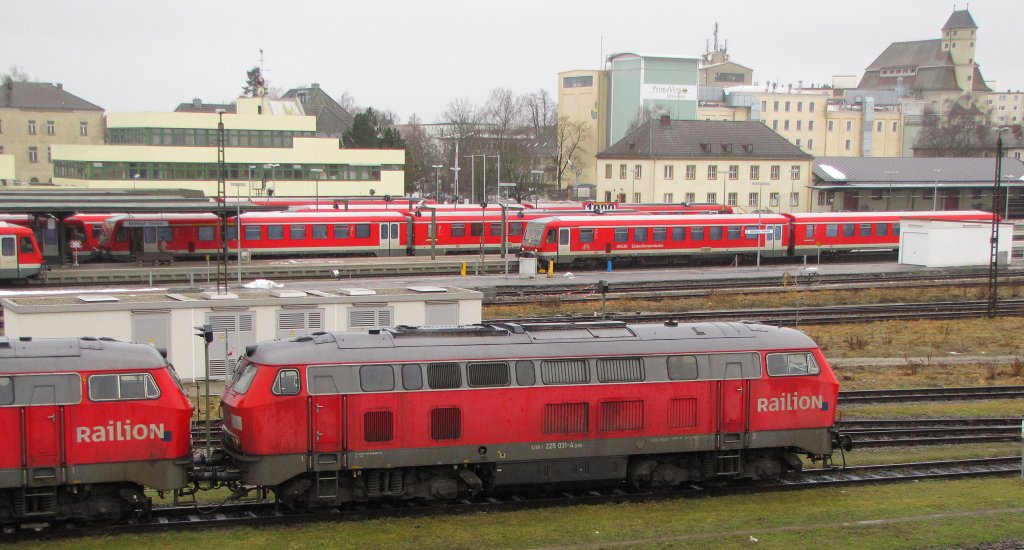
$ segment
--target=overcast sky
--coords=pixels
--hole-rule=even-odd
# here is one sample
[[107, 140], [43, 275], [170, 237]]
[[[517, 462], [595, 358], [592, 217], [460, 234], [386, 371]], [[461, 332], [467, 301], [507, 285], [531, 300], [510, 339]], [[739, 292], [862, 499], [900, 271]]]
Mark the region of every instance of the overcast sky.
[[[936, 39], [955, 4], [948, 0], [734, 0], [729, 2], [687, 1], [520, 0], [516, 1], [460, 0], [279, 1], [177, 0], [162, 2], [131, 0], [3, 0], [0, 9], [0, 73], [17, 64], [34, 80], [64, 83], [65, 89], [112, 112], [164, 111], [197, 97], [209, 102], [233, 101], [241, 91], [247, 69], [258, 64], [261, 48], [268, 85], [285, 90], [315, 82], [335, 98], [348, 91], [358, 104], [395, 111], [403, 122], [414, 112], [425, 122], [436, 121], [453, 98], [462, 97], [482, 105], [491, 89], [505, 86], [519, 93], [547, 89], [555, 98], [558, 71], [601, 68], [602, 55], [625, 51], [699, 57], [718, 22], [720, 40], [727, 40], [732, 60], [753, 69], [755, 82], [828, 83], [833, 75], [860, 75], [891, 42]], [[1024, 22], [1024, 0], [974, 0], [968, 7], [979, 28], [976, 57], [984, 76], [1000, 90], [1024, 88], [1024, 49], [1019, 30]]]

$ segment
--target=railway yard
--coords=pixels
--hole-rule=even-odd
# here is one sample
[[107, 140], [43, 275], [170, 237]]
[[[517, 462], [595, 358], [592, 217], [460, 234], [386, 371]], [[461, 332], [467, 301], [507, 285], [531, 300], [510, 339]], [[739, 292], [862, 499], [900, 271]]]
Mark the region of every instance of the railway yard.
[[[319, 512], [285, 512], [264, 492], [232, 495], [223, 489], [180, 498], [154, 494], [156, 505], [148, 521], [114, 525], [69, 524], [58, 530], [7, 530], [0, 539], [23, 548], [43, 547], [58, 539], [68, 547], [145, 546], [160, 548], [227, 538], [251, 548], [285, 547], [298, 536], [318, 546], [366, 547], [392, 544], [413, 529], [424, 547], [511, 547], [528, 546], [562, 548], [599, 546], [654, 547], [739, 547], [790, 548], [794, 543], [854, 547], [943, 547], [953, 539], [959, 544], [1024, 540], [1018, 517], [1024, 508], [1021, 486], [1021, 415], [1024, 410], [1024, 377], [1019, 350], [1024, 300], [1018, 299], [1023, 271], [1015, 265], [1002, 274], [998, 318], [987, 319], [986, 276], [979, 270], [926, 271], [885, 264], [823, 264], [810, 269], [789, 265], [748, 268], [709, 268], [566, 273], [528, 278], [505, 275], [503, 259], [488, 256], [479, 275], [451, 276], [465, 258], [431, 263], [435, 271], [418, 268], [417, 284], [457, 284], [484, 292], [484, 322], [568, 322], [601, 318], [646, 323], [754, 320], [803, 329], [820, 342], [840, 381], [838, 429], [852, 441], [852, 450], [838, 452], [829, 463], [806, 462], [803, 470], [778, 480], [736, 485], [688, 485], [656, 491], [619, 486], [524, 492], [430, 504], [416, 500], [351, 506]], [[346, 284], [404, 285], [414, 276], [398, 267], [386, 276], [351, 273], [319, 278], [305, 264], [287, 286], [316, 289]], [[1001, 325], [1007, 334], [941, 349], [959, 333], [992, 332]], [[167, 280], [181, 281], [202, 266], [176, 265]], [[926, 343], [926, 348], [899, 345], [905, 327], [908, 339]], [[192, 439], [202, 448], [208, 435], [197, 424]], [[219, 431], [210, 434], [211, 445], [219, 445]], [[361, 262], [348, 259], [337, 265], [359, 266]], [[456, 524], [461, 532], [453, 538], [448, 534]], [[96, 284], [85, 275], [79, 284]], [[320, 274], [332, 266], [317, 265]]]

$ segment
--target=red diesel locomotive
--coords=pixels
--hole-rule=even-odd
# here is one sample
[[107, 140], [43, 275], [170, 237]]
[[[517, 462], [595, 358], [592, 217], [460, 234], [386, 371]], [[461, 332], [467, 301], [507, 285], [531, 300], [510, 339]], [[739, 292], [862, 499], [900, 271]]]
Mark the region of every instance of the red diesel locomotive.
[[270, 487], [281, 501], [297, 508], [385, 498], [450, 498], [517, 487], [625, 483], [640, 486], [670, 486], [713, 479], [759, 479], [776, 477], [801, 467], [801, 453], [820, 459], [833, 453], [838, 382], [815, 342], [796, 330], [743, 323], [632, 325], [616, 322], [566, 324], [512, 324], [447, 328], [397, 328], [358, 333], [324, 333], [251, 345], [222, 397], [225, 450], [240, 468], [243, 484]]
[[192, 407], [172, 368], [155, 348], [95, 338], [38, 340], [1, 338], [0, 343], [0, 425], [5, 426], [5, 443], [0, 449], [0, 524], [31, 524], [63, 519], [111, 520], [145, 513], [151, 504], [143, 489], [174, 490], [187, 486], [188, 468], [192, 465], [190, 427]]

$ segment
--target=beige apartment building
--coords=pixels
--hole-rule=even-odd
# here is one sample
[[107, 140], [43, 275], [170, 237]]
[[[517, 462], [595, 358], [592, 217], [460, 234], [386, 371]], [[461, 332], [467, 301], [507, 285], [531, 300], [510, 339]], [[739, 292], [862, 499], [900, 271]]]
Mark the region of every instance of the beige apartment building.
[[329, 196], [377, 194], [398, 196], [404, 193], [404, 150], [384, 150], [344, 149], [335, 137], [317, 137], [317, 117], [306, 115], [299, 100], [273, 100], [263, 97], [239, 98], [234, 113], [179, 112], [113, 113], [107, 116], [108, 143], [103, 145], [56, 145], [53, 151], [56, 184], [91, 188], [174, 189], [200, 190], [209, 196], [216, 195], [218, 183], [218, 123], [223, 119], [227, 192], [245, 197], [273, 194], [279, 196]]
[[16, 182], [31, 183], [52, 183], [54, 173], [52, 160], [54, 147], [63, 144], [102, 144], [104, 138], [103, 109], [64, 90], [62, 84], [4, 81], [0, 87], [0, 155], [10, 155], [14, 161], [13, 175], [5, 177], [0, 173], [0, 180], [5, 180], [9, 184]]
[[760, 122], [702, 121], [683, 121], [663, 119], [649, 121], [597, 156], [599, 171], [597, 182], [597, 199], [605, 201], [674, 203], [682, 202], [727, 204], [740, 212], [756, 211], [759, 207], [779, 212], [809, 212], [811, 157]]

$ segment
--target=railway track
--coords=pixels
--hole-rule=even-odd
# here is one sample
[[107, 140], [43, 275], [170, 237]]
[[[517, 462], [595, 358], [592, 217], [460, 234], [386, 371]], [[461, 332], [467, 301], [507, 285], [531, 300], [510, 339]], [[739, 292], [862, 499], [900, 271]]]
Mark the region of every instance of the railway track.
[[988, 442], [1021, 441], [1021, 418], [981, 418], [979, 419], [931, 419], [909, 420], [845, 420], [839, 424], [838, 429], [851, 437], [856, 448], [871, 448], [897, 446], [908, 446], [979, 443]]
[[1024, 397], [1024, 386], [983, 386], [979, 387], [931, 388], [872, 390], [848, 390], [839, 392], [840, 405], [880, 403], [897, 401], [901, 402], [912, 401], [931, 401], [948, 400], [952, 401], [994, 399], [1014, 399]]
[[411, 501], [371, 505], [359, 505], [316, 512], [286, 512], [267, 501], [233, 503], [209, 506], [183, 506], [155, 508], [149, 521], [102, 527], [70, 525], [41, 532], [9, 530], [0, 535], [0, 543], [43, 538], [51, 539], [88, 536], [111, 536], [163, 531], [201, 530], [247, 526], [295, 525], [301, 523], [332, 521], [336, 522], [401, 517], [419, 517], [484, 512], [489, 513], [572, 505], [653, 501], [709, 495], [725, 495], [847, 485], [862, 485], [934, 479], [1019, 475], [1021, 464], [1020, 456], [831, 468], [808, 469], [776, 481], [708, 489], [689, 486], [680, 489], [651, 491], [633, 491], [620, 488], [571, 491], [539, 496], [515, 495], [428, 505]]

